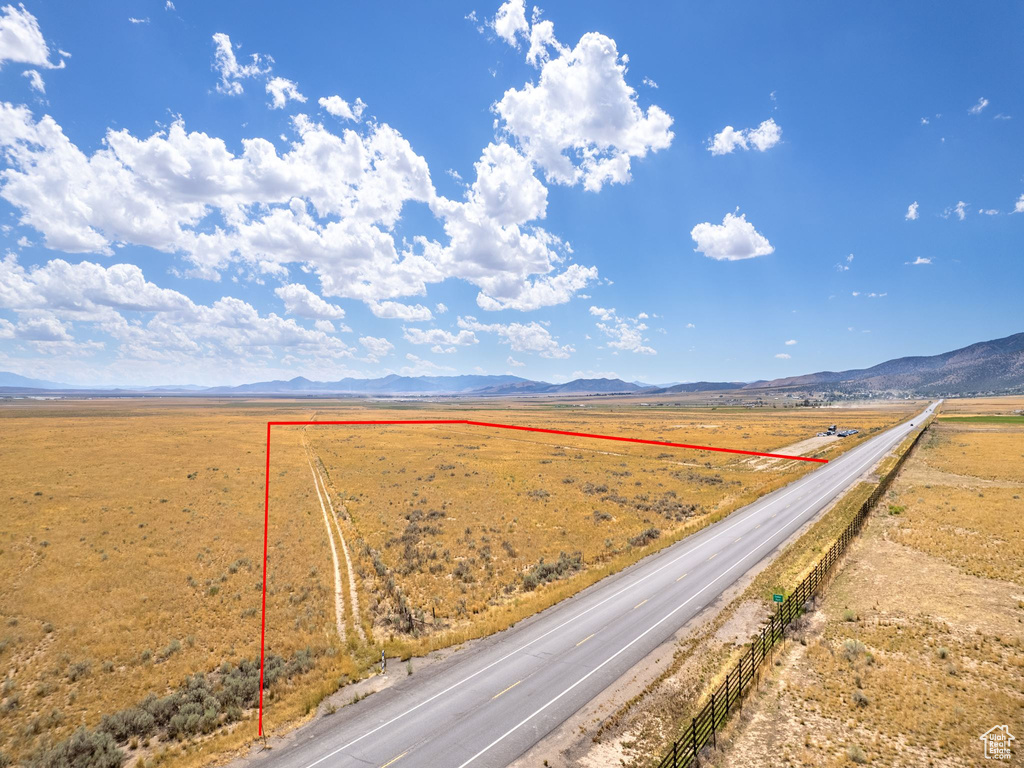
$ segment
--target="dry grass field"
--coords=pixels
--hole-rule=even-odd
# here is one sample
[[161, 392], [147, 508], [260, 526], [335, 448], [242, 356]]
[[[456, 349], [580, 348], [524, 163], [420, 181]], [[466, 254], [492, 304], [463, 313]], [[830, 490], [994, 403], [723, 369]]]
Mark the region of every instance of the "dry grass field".
[[[840, 766], [862, 763], [881, 766], [965, 766], [985, 764], [980, 736], [993, 726], [1007, 724], [1016, 735], [1024, 710], [1024, 427], [983, 417], [1011, 414], [1024, 406], [1022, 397], [948, 402], [852, 550], [845, 566], [780, 667], [733, 728], [728, 747], [711, 757], [714, 765]], [[957, 415], [983, 416], [976, 421], [958, 421]]]
[[[722, 516], [807, 471], [811, 465], [775, 460], [456, 425], [306, 428], [306, 439], [325, 471], [351, 546], [356, 551], [359, 591], [366, 594], [362, 623], [381, 641], [400, 641], [395, 650], [411, 654], [495, 630], [533, 613], [652, 550]], [[469, 419], [545, 427], [556, 417], [558, 429], [767, 451], [796, 446], [823, 425], [822, 412], [733, 409], [664, 412], [632, 406], [587, 411], [529, 408], [471, 413]], [[862, 430], [861, 441], [907, 413], [902, 408], [851, 413]], [[856, 443], [832, 440], [823, 448], [827, 456]], [[792, 450], [822, 451], [820, 440]], [[317, 418], [335, 417], [323, 410]]]
[[[97, 400], [0, 403], [4, 440], [0, 445], [0, 585], [0, 754], [6, 759], [47, 768], [60, 766], [60, 751], [46, 751], [85, 725], [98, 755], [118, 743], [133, 765], [198, 764], [253, 737], [257, 686], [252, 665], [259, 652], [265, 424], [267, 420], [464, 418], [768, 451], [783, 450], [835, 421], [862, 429], [856, 439], [797, 447], [831, 456], [903, 417], [914, 407], [906, 404], [844, 410], [642, 407], [628, 400], [581, 408], [565, 403], [410, 403]], [[462, 427], [275, 428], [271, 469], [267, 649], [276, 656], [264, 724], [273, 731], [301, 719], [326, 694], [369, 671], [382, 646], [403, 656], [500, 629], [810, 469], [790, 462]]]

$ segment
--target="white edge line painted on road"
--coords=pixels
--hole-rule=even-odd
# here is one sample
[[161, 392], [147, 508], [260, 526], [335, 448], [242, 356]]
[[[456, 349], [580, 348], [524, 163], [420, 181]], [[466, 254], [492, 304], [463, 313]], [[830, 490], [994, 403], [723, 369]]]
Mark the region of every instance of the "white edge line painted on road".
[[[615, 659], [693, 601], [700, 595], [741, 565], [765, 544], [762, 544], [736, 563], [728, 568], [702, 588], [617, 651], [596, 667], [525, 718], [459, 766], [459, 768], [465, 768], [492, 748], [574, 689]], [[778, 534], [769, 540], [776, 538]]]
[[[401, 719], [492, 668], [514, 655], [554, 633], [586, 614], [591, 612], [625, 592], [659, 573], [725, 533], [746, 521], [747, 518], [771, 506], [801, 489], [802, 485], [818, 473], [812, 472], [794, 482], [793, 488], [785, 493], [769, 501], [759, 509], [751, 509], [749, 513], [710, 537], [688, 549], [669, 562], [574, 616], [550, 630], [506, 654], [498, 659], [387, 721], [366, 732], [308, 765], [306, 768], [311, 768]], [[845, 465], [838, 463], [843, 459], [857, 453], [862, 445], [822, 468], [822, 475], [830, 468]], [[872, 466], [876, 456], [893, 448], [894, 443], [874, 453], [868, 466]]]
[[[826, 465], [816, 472], [812, 472], [795, 481], [791, 490], [769, 501], [757, 509], [752, 508], [765, 500], [752, 501], [749, 512], [713, 535], [683, 552], [667, 563], [558, 625], [430, 697], [310, 763], [305, 768], [311, 768], [315, 766], [394, 723], [499, 664], [507, 659], [575, 621], [664, 570], [688, 555], [745, 522], [748, 518], [794, 493], [813, 477], [821, 477], [835, 467], [843, 467], [851, 461], [842, 462], [848, 457], [861, 453], [860, 449], [870, 444], [864, 443]], [[873, 466], [875, 457], [899, 444], [895, 442], [872, 454], [871, 462], [867, 467]], [[893, 427], [893, 432], [907, 425], [909, 421]], [[700, 531], [690, 535], [699, 535]]]
[[[662, 624], [708, 589], [742, 564], [767, 544], [783, 534], [787, 534], [786, 526], [779, 532], [741, 558], [693, 595], [656, 622], [589, 672], [503, 734], [463, 763], [457, 768], [464, 768], [574, 689]], [[808, 505], [806, 509], [811, 508], [836, 490], [835, 485]]]

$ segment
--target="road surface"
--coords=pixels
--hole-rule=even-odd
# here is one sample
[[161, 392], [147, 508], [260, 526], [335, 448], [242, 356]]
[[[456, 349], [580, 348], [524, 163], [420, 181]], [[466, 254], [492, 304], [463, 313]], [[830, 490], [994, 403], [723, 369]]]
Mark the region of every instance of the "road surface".
[[510, 629], [479, 641], [410, 677], [397, 663], [390, 673], [402, 678], [390, 687], [300, 729], [288, 742], [253, 759], [257, 768], [341, 768], [369, 766], [403, 768], [460, 768], [507, 765], [533, 746], [662, 643], [853, 484], [911, 432], [936, 406], [935, 402], [918, 416], [873, 438], [809, 474], [739, 510], [715, 524], [655, 554]]

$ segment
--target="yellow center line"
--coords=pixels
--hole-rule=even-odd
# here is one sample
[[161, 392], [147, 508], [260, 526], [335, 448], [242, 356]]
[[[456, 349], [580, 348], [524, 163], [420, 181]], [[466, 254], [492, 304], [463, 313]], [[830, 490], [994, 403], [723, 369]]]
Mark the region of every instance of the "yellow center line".
[[771, 518], [775, 518], [777, 515], [777, 513], [773, 513], [771, 516]]
[[734, 543], [738, 542], [743, 538], [741, 537], [737, 537], [734, 541]]
[[[518, 685], [523, 681], [521, 680], [514, 683], [491, 698], [494, 700]], [[386, 768], [385, 766], [381, 768]]]
[[684, 573], [676, 579], [676, 582], [680, 581], [688, 575], [687, 573]]
[[647, 602], [648, 602], [648, 599], [645, 599], [639, 603], [635, 606], [633, 610], [637, 609], [638, 608]]
[[708, 560], [710, 560], [714, 559], [717, 555], [718, 553], [716, 552], [709, 557]]
[[761, 527], [761, 524], [757, 524], [755, 527], [755, 529], [757, 529]]
[[596, 633], [593, 633], [580, 641], [576, 644], [576, 647], [578, 647], [593, 637]]
[[403, 757], [408, 754], [408, 750], [402, 753], [391, 760], [384, 764], [381, 768], [387, 768]]

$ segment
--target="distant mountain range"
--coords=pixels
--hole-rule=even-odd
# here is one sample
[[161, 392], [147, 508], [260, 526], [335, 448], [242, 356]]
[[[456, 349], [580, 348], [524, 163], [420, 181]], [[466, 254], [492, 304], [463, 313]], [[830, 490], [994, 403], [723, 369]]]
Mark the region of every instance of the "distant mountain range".
[[924, 395], [962, 395], [979, 393], [1024, 391], [1024, 332], [1000, 339], [976, 343], [954, 351], [928, 357], [905, 357], [891, 360], [869, 368], [834, 372], [828, 371], [745, 385], [744, 389], [792, 389], [849, 393], [906, 392]]
[[286, 381], [269, 381], [230, 387], [217, 387], [203, 390], [203, 394], [326, 393], [376, 394], [466, 394], [489, 388], [537, 383], [511, 375], [476, 375], [407, 377], [392, 374], [385, 377], [370, 379], [346, 378], [332, 382], [321, 382], [299, 377]]
[[[653, 393], [664, 394], [698, 392], [704, 392], [741, 389], [749, 385], [744, 382], [713, 382], [702, 381], [698, 382], [682, 383], [652, 390]], [[755, 385], [763, 382], [754, 382]]]
[[67, 385], [48, 381], [30, 378], [13, 373], [0, 371], [0, 387], [9, 388], [59, 389], [73, 389], [72, 385]]
[[580, 378], [563, 384], [552, 384], [545, 382], [523, 380], [502, 384], [498, 384], [478, 390], [474, 394], [487, 395], [559, 394], [580, 393], [602, 394], [625, 393], [632, 393], [654, 389], [650, 387], [644, 387], [636, 383], [626, 382], [620, 379], [599, 378], [593, 379], [584, 379]]
[[534, 381], [511, 375], [408, 376], [390, 375], [382, 378], [372, 379], [347, 378], [332, 382], [318, 382], [299, 377], [286, 381], [272, 381], [229, 387], [220, 387], [203, 390], [203, 394], [217, 395], [228, 394], [338, 393], [380, 395], [479, 395], [484, 396], [573, 393], [629, 393], [641, 391], [642, 386], [617, 379], [578, 379], [562, 384]]
[[391, 375], [372, 379], [346, 378], [331, 382], [314, 381], [301, 377], [234, 386], [205, 388], [192, 385], [148, 387], [83, 387], [27, 378], [16, 374], [0, 372], [0, 394], [106, 393], [111, 394], [184, 394], [210, 396], [282, 395], [344, 395], [385, 396], [416, 395], [477, 396], [639, 394], [645, 395], [725, 391], [795, 391], [813, 393], [865, 394], [894, 393], [929, 395], [960, 395], [994, 392], [1024, 392], [1024, 332], [1004, 338], [980, 343], [935, 356], [897, 358], [869, 368], [834, 372], [828, 371], [768, 381], [742, 382], [690, 382], [661, 387], [609, 378], [577, 379], [559, 385], [510, 375], [408, 376]]

